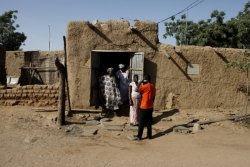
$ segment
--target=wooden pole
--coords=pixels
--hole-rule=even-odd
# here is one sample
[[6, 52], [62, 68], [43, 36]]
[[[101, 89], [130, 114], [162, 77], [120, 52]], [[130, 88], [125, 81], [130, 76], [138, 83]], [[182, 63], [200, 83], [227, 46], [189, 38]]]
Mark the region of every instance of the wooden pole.
[[59, 72], [59, 97], [58, 101], [59, 99], [58, 110], [58, 125], [60, 126], [65, 124], [65, 68], [63, 64], [61, 63], [60, 62], [58, 58], [56, 58], [55, 63], [56, 66]]
[[66, 44], [66, 38], [67, 37], [63, 36], [64, 46], [64, 55], [65, 63], [66, 77], [66, 86], [67, 90], [68, 104], [68, 115], [72, 114], [71, 113], [71, 105], [70, 101], [69, 88], [68, 82], [67, 69], [67, 59]]

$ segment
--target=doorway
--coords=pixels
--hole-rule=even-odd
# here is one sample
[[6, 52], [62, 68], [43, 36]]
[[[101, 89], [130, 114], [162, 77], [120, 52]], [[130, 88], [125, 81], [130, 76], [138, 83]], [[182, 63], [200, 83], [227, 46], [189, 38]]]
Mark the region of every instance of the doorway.
[[90, 106], [99, 105], [99, 87], [98, 78], [106, 73], [107, 68], [113, 67], [114, 69], [114, 74], [119, 70], [118, 65], [120, 64], [124, 64], [126, 68], [130, 67], [129, 74], [129, 82], [131, 82], [134, 75], [136, 74], [140, 77], [138, 78], [142, 80], [144, 68], [144, 53], [142, 52], [121, 51], [113, 50], [93, 50], [91, 53], [91, 79], [90, 90], [91, 88], [90, 95]]

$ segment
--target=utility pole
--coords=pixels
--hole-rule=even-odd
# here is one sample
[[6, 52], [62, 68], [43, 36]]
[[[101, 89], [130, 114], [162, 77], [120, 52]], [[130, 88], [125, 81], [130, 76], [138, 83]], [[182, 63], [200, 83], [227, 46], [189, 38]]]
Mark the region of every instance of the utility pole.
[[50, 50], [50, 43], [51, 33], [50, 29], [51, 25], [48, 25], [49, 31], [49, 52]]
[[188, 44], [187, 40], [188, 26], [188, 8], [186, 11], [186, 27], [185, 40], [185, 44], [187, 45]]

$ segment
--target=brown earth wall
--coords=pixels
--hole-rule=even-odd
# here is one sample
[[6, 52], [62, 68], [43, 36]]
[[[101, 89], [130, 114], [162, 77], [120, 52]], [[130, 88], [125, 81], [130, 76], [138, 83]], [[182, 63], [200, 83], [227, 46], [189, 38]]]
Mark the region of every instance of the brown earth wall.
[[[232, 68], [226, 69], [225, 64], [233, 60], [242, 60], [244, 54], [244, 50], [236, 49], [232, 49], [190, 46], [182, 46], [174, 47], [169, 45], [159, 44], [158, 39], [158, 29], [157, 24], [150, 22], [145, 22], [135, 21], [133, 26], [137, 27], [137, 32], [131, 31], [128, 21], [107, 21], [105, 22], [99, 22], [95, 25], [92, 25], [87, 22], [72, 22], [68, 23], [67, 40], [68, 70], [71, 103], [73, 108], [85, 108], [89, 107], [90, 93], [90, 55], [92, 50], [116, 50], [144, 52], [145, 59], [144, 64], [144, 72], [150, 74], [153, 82], [156, 86], [157, 93], [155, 103], [155, 109], [166, 109], [169, 102], [169, 96], [174, 94], [174, 106], [181, 108], [212, 108], [221, 107], [225, 108], [240, 107], [244, 105], [244, 94], [238, 90], [239, 86], [245, 83], [245, 73], [237, 69]], [[200, 68], [198, 75], [187, 75], [187, 67], [189, 63], [194, 64], [199, 64]], [[166, 52], [170, 56], [169, 60], [166, 56]]]
[[154, 57], [158, 49], [157, 45], [159, 44], [158, 37], [158, 27], [155, 23], [147, 21], [142, 22], [138, 21], [134, 21], [134, 25], [139, 31], [134, 32], [129, 28], [130, 26], [129, 22], [125, 21], [114, 21], [110, 20], [105, 22], [98, 22], [96, 25], [88, 24], [88, 22], [70, 22], [68, 25], [67, 38], [68, 72], [70, 92], [70, 96], [73, 108], [85, 108], [89, 107], [90, 91], [90, 55], [92, 50], [116, 50], [135, 51], [139, 51], [144, 52], [145, 57], [148, 61], [147, 66], [150, 66], [151, 64], [150, 58]]
[[25, 51], [7, 51], [6, 54], [6, 64], [5, 64], [7, 75], [12, 76], [19, 76], [21, 75], [21, 71], [20, 68], [26, 66], [24, 67], [29, 67], [31, 64], [36, 65], [37, 61], [39, 57], [47, 57], [54, 56], [63, 57], [64, 55], [64, 51]]
[[6, 83], [6, 71], [5, 67], [6, 57], [6, 53], [4, 48], [1, 44], [0, 46], [0, 85], [5, 85]]
[[[244, 50], [238, 49], [212, 48], [211, 47], [183, 46], [175, 47], [167, 45], [161, 45], [159, 54], [152, 60], [157, 64], [156, 81], [157, 96], [156, 97], [155, 106], [161, 108], [166, 108], [168, 101], [167, 97], [172, 93], [176, 95], [176, 106], [182, 108], [215, 108], [219, 107], [226, 108], [242, 107], [245, 103], [245, 97], [243, 93], [238, 90], [240, 86], [245, 84], [246, 78], [246, 74], [238, 69], [225, 67], [226, 63], [235, 60], [242, 60], [244, 54]], [[200, 68], [199, 75], [187, 75], [187, 66], [189, 63], [194, 64], [199, 64]], [[169, 59], [165, 56], [164, 49], [171, 58]]]
[[58, 93], [59, 87], [58, 83], [55, 85], [37, 85], [17, 86], [17, 87], [10, 89], [0, 88], [0, 105], [22, 105], [41, 106], [46, 106], [51, 105], [49, 106], [57, 105], [58, 101], [59, 91]]

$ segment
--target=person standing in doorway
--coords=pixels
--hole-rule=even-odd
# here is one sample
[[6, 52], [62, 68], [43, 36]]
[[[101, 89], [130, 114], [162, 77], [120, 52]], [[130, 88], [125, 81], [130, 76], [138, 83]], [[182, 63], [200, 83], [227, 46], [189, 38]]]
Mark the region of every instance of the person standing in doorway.
[[117, 86], [116, 80], [113, 74], [113, 69], [112, 67], [107, 69], [107, 74], [103, 75], [99, 80], [101, 93], [101, 99], [103, 108], [109, 113], [111, 111], [115, 112], [114, 113], [115, 116], [116, 114], [115, 110], [118, 110], [121, 103], [121, 99], [119, 90]]
[[130, 111], [130, 115], [129, 113], [130, 118], [129, 121], [130, 119], [130, 124], [134, 126], [138, 125], [138, 116], [139, 108], [141, 97], [140, 93], [136, 91], [136, 89], [138, 85], [138, 76], [136, 73], [133, 77], [133, 82], [130, 83], [129, 90], [129, 95]]
[[125, 66], [124, 64], [120, 64], [118, 65], [119, 69], [116, 73], [116, 77], [118, 81], [119, 88], [121, 96], [121, 100], [123, 104], [126, 104], [128, 101], [128, 97], [129, 99], [128, 95], [129, 83], [128, 76], [129, 78], [129, 70], [127, 70], [126, 71]]
[[[152, 138], [152, 120], [153, 122], [152, 116], [153, 108], [156, 92], [154, 85], [151, 83], [150, 82], [150, 75], [147, 74], [143, 76], [143, 80], [138, 84], [137, 91], [141, 94], [142, 98], [140, 106], [139, 123], [138, 134], [132, 138], [134, 139], [132, 140], [141, 140], [143, 132], [144, 126], [145, 125], [147, 125], [147, 138], [150, 139]], [[141, 85], [142, 84], [144, 85]]]

